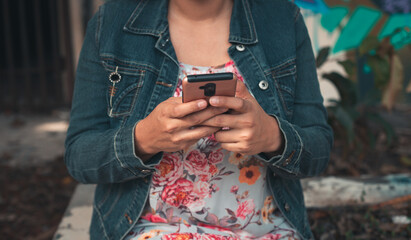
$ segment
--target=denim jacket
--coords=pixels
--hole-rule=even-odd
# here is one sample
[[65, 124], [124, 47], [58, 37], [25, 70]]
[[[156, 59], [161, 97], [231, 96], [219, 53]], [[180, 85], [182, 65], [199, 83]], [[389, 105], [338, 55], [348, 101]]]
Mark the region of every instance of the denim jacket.
[[[173, 96], [177, 84], [179, 68], [178, 61], [170, 39], [167, 17], [168, 0], [117, 0], [106, 2], [89, 23], [77, 70], [70, 123], [66, 141], [65, 162], [71, 175], [81, 183], [97, 183], [90, 231], [91, 239], [123, 239], [136, 223], [147, 200], [152, 174], [162, 158], [162, 153], [157, 154], [147, 161], [142, 161], [134, 150], [134, 129], [139, 120], [143, 119], [161, 102]], [[271, 159], [261, 153], [257, 157], [268, 164], [267, 180], [277, 204], [284, 216], [305, 240], [312, 238], [299, 179], [320, 174], [327, 165], [332, 142], [332, 132], [327, 123], [326, 113], [319, 89], [314, 58], [309, 37], [302, 17], [297, 6], [286, 0], [265, 1], [261, 0], [234, 0], [230, 29], [228, 53], [242, 74], [249, 90], [266, 112], [277, 119], [285, 140], [284, 151]], [[115, 94], [111, 97], [109, 75], [117, 70], [121, 77], [121, 81], [115, 84]]]

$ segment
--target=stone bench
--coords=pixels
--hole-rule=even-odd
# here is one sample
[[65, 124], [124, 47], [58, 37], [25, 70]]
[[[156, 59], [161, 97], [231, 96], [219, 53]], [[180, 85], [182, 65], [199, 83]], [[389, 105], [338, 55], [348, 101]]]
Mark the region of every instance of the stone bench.
[[[315, 178], [305, 179], [302, 181], [305, 197], [305, 203], [308, 208], [315, 208], [339, 206], [354, 205], [370, 205], [377, 204], [401, 197], [407, 196], [411, 196], [411, 175], [391, 175], [383, 177], [341, 178], [333, 177]], [[53, 239], [57, 240], [85, 240], [89, 239], [88, 228], [89, 229], [92, 212], [92, 207], [95, 185], [89, 185], [79, 184], [76, 189], [64, 216]]]

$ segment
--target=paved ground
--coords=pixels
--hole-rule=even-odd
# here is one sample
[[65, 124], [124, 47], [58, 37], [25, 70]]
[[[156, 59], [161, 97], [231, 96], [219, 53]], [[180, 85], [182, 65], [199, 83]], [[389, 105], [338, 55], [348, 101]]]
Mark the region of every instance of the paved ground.
[[32, 115], [27, 116], [23, 115], [16, 116], [0, 115], [0, 163], [15, 167], [19, 167], [32, 166], [51, 161], [64, 154], [64, 143], [68, 122], [69, 115], [68, 111], [57, 111], [52, 114], [47, 116], [43, 115], [40, 116]]

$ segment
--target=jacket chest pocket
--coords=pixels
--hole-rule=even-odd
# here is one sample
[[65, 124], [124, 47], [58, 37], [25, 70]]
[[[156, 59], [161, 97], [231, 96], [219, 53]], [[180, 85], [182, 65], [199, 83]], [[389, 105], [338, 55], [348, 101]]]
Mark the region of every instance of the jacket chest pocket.
[[103, 61], [104, 66], [108, 72], [107, 89], [106, 97], [107, 101], [107, 112], [108, 116], [114, 118], [127, 116], [131, 113], [134, 108], [141, 89], [143, 85], [144, 80], [145, 70], [140, 69], [117, 62], [113, 62]]
[[293, 112], [295, 95], [296, 75], [296, 66], [295, 59], [291, 59], [286, 61], [287, 62], [282, 63], [271, 69], [271, 75], [274, 81], [279, 97], [282, 106], [287, 117], [291, 119]]

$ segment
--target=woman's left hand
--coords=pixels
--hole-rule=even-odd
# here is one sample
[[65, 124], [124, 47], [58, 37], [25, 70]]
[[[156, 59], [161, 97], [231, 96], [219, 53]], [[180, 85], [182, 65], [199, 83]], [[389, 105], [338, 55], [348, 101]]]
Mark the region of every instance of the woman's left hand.
[[248, 91], [244, 83], [237, 81], [236, 97], [214, 96], [210, 98], [210, 105], [217, 107], [230, 109], [230, 113], [218, 115], [202, 123], [202, 125], [224, 128], [228, 126], [229, 130], [221, 130], [215, 133], [216, 140], [221, 143], [222, 148], [231, 151], [247, 155], [254, 155], [262, 152], [267, 153], [278, 151], [281, 147], [283, 137], [281, 133], [276, 119], [265, 112], [253, 96]]

